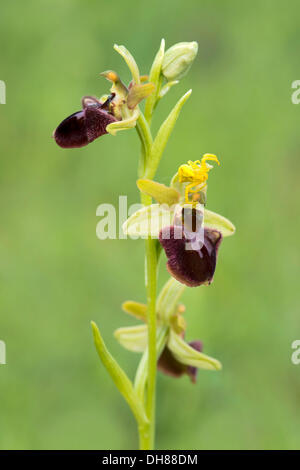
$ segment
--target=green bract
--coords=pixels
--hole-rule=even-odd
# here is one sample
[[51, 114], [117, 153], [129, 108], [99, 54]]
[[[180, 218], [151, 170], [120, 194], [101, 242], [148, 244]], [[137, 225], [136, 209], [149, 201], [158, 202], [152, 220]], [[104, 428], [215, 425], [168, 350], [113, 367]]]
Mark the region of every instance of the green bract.
[[133, 352], [142, 352], [146, 349], [148, 341], [148, 336], [147, 325], [138, 325], [138, 326], [118, 328], [114, 333], [115, 338], [118, 340], [123, 347]]

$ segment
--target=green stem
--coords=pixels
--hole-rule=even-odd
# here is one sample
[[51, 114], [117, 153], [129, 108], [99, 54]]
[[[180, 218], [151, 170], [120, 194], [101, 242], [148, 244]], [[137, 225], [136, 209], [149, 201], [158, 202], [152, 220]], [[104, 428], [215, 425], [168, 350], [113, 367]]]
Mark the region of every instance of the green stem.
[[142, 450], [151, 450], [150, 428], [150, 426], [149, 425], [147, 426], [138, 426], [139, 438], [139, 449]]
[[[156, 380], [156, 365], [157, 361], [156, 346], [156, 301], [157, 279], [157, 257], [155, 240], [149, 237], [146, 241], [146, 279], [147, 301], [148, 329], [148, 366], [147, 389], [146, 411], [149, 422], [149, 426], [143, 427], [141, 431], [139, 428], [140, 438], [140, 445], [149, 450], [153, 449], [154, 445], [155, 427], [155, 402]], [[142, 149], [141, 162], [139, 168], [140, 177], [147, 169], [153, 141], [150, 128], [142, 112], [141, 111], [137, 123], [137, 130], [142, 142]], [[141, 194], [141, 202], [145, 205], [150, 205], [152, 201], [151, 197]]]
[[146, 241], [146, 279], [148, 314], [148, 374], [147, 395], [146, 410], [150, 425], [150, 437], [149, 435], [151, 450], [154, 446], [155, 426], [155, 415], [156, 393], [156, 372], [157, 366], [156, 343], [156, 301], [157, 279], [157, 262], [155, 241], [149, 237]]
[[[141, 448], [150, 450], [154, 448], [155, 434], [156, 371], [157, 367], [156, 323], [156, 300], [157, 278], [157, 269], [158, 261], [156, 247], [156, 241], [149, 237], [146, 241], [146, 278], [147, 300], [148, 330], [148, 367], [147, 390], [146, 413], [150, 424], [142, 427], [142, 432], [139, 428]], [[165, 147], [182, 107], [191, 94], [191, 89], [177, 103], [169, 115], [161, 126], [154, 141], [153, 141], [150, 128], [152, 113], [156, 103], [148, 101], [149, 106], [147, 120], [141, 111], [137, 123], [137, 130], [142, 143], [142, 152], [139, 169], [139, 176], [144, 178], [153, 179], [163, 153]], [[144, 205], [150, 205], [152, 201], [151, 197], [141, 193], [141, 200]], [[143, 402], [144, 394], [144, 386], [138, 389], [138, 396]], [[159, 80], [159, 72], [154, 80], [157, 90], [160, 87]], [[158, 62], [158, 71], [161, 66]]]
[[[141, 432], [139, 428], [140, 435], [143, 432], [143, 438], [140, 437], [140, 442], [143, 446], [143, 449], [152, 450], [154, 446], [155, 426], [155, 401], [156, 379], [156, 365], [157, 361], [156, 346], [156, 300], [157, 278], [157, 257], [155, 240], [154, 240], [149, 237], [146, 241], [146, 264], [145, 268], [146, 276], [147, 304], [148, 330], [148, 359], [147, 363], [148, 367], [146, 411], [149, 422], [149, 426], [143, 427]], [[150, 197], [143, 194], [141, 196], [141, 200], [144, 205], [148, 205], [152, 202]]]
[[[137, 370], [134, 384], [134, 388], [139, 399], [143, 402], [144, 396], [144, 392], [146, 384], [147, 379], [148, 367], [148, 350], [145, 351], [141, 359]], [[162, 326], [157, 329], [156, 351], [157, 357], [159, 357], [166, 343], [168, 331], [168, 329], [166, 326]]]
[[[147, 389], [146, 412], [149, 424], [139, 426], [140, 446], [140, 450], [153, 450], [154, 446], [155, 430], [155, 409], [157, 354], [156, 347], [156, 279], [157, 281], [156, 268], [157, 264], [156, 255], [155, 241], [150, 238], [146, 239], [146, 278], [148, 326], [148, 352], [147, 350], [148, 361], [146, 361], [147, 367]], [[142, 395], [144, 395], [144, 384], [141, 382], [142, 388]], [[139, 399], [143, 400], [143, 396], [139, 396]]]

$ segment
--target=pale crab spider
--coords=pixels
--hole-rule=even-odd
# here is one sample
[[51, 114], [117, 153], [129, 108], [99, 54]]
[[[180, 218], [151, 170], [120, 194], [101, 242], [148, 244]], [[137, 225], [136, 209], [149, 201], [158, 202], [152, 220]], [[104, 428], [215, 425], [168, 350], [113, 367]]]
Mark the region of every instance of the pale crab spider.
[[[218, 159], [215, 155], [211, 154], [204, 154], [201, 160], [192, 161], [190, 160], [185, 164], [181, 165], [178, 170], [178, 181], [181, 183], [189, 182], [185, 189], [185, 203], [190, 203], [189, 196], [190, 193], [198, 193], [203, 190], [206, 186], [206, 182], [208, 178], [208, 173], [213, 166], [206, 163], [209, 160], [217, 162], [220, 166]], [[197, 189], [191, 189], [196, 186], [197, 186]]]

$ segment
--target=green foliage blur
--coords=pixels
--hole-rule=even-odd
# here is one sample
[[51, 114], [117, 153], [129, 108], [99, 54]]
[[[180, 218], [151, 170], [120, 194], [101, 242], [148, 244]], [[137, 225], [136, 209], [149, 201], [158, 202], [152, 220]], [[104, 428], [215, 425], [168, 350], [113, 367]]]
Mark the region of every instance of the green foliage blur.
[[[236, 235], [223, 241], [213, 285], [186, 290], [183, 300], [186, 306], [187, 340], [202, 339], [205, 352], [221, 360], [222, 372], [200, 371], [197, 384], [192, 386], [187, 376], [177, 380], [158, 374], [157, 425], [157, 447], [161, 449], [281, 449], [300, 448], [300, 366], [291, 364], [291, 342], [300, 338], [299, 305], [299, 239], [300, 107], [291, 103], [291, 83], [299, 78], [299, 1], [271, 0], [245, 2], [230, 0], [162, 0], [121, 2], [70, 0], [1, 2], [0, 27], [1, 55], [0, 79], [7, 83], [7, 105], [0, 105], [0, 196], [1, 218], [0, 241], [0, 339], [7, 343], [7, 365], [0, 365], [0, 449], [132, 449], [137, 447], [136, 425], [129, 410], [101, 364], [92, 341], [90, 321], [95, 319], [112, 353], [132, 378], [140, 356], [123, 350], [112, 337], [115, 328], [135, 323], [119, 309], [125, 299], [145, 301], [143, 257], [144, 241], [96, 239], [96, 208], [102, 202], [117, 204], [119, 195], [128, 195], [129, 205], [139, 201], [136, 180], [139, 145], [135, 130], [123, 132], [114, 137], [107, 135], [82, 149], [62, 150], [50, 138], [53, 130], [63, 118], [79, 109], [82, 95], [101, 95], [109, 90], [109, 83], [98, 75], [102, 70], [113, 69], [128, 83], [130, 74], [121, 58], [112, 48], [114, 43], [123, 44], [134, 54], [142, 73], [147, 73], [163, 36], [169, 46], [180, 41], [199, 41], [199, 54], [189, 73], [158, 106], [154, 124], [156, 129], [179, 97], [190, 87], [194, 93], [184, 107], [164, 155], [157, 179], [166, 185], [180, 164], [208, 152], [217, 154], [221, 162], [210, 174], [207, 207], [231, 219], [237, 227]], [[159, 286], [168, 278], [162, 256]]]

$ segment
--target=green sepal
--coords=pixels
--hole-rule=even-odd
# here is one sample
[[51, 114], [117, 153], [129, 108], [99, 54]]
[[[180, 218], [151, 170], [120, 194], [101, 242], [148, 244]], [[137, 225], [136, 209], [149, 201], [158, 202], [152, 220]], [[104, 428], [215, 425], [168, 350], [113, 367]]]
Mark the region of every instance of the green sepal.
[[177, 335], [174, 331], [170, 330], [168, 341], [168, 347], [176, 359], [183, 364], [201, 369], [212, 370], [221, 370], [222, 366], [219, 361], [198, 351], [193, 348], [187, 343], [184, 340], [181, 336]]
[[217, 230], [222, 233], [222, 236], [225, 237], [233, 235], [235, 232], [235, 227], [230, 220], [214, 212], [205, 209], [204, 214], [204, 227]]
[[148, 341], [148, 326], [143, 324], [143, 325], [134, 326], [130, 327], [122, 327], [115, 330], [114, 335], [120, 344], [126, 349], [133, 352], [144, 352], [147, 347]]
[[169, 210], [169, 206], [165, 204], [164, 205], [156, 204], [151, 204], [153, 205], [145, 206], [137, 211], [128, 218], [124, 223], [122, 227], [124, 234], [128, 235], [134, 238], [158, 238], [160, 230], [164, 227], [172, 225], [173, 217], [173, 212]]
[[135, 60], [131, 54], [126, 48], [126, 47], [122, 45], [118, 45], [114, 44], [114, 49], [122, 56], [131, 72], [133, 80], [137, 84], [141, 83], [140, 82], [140, 75], [138, 67]]
[[152, 180], [146, 179], [139, 179], [137, 182], [137, 186], [141, 192], [150, 196], [155, 199], [158, 203], [162, 204], [166, 204], [170, 206], [178, 203], [180, 195], [175, 189], [168, 187], [166, 185], [158, 183]]

